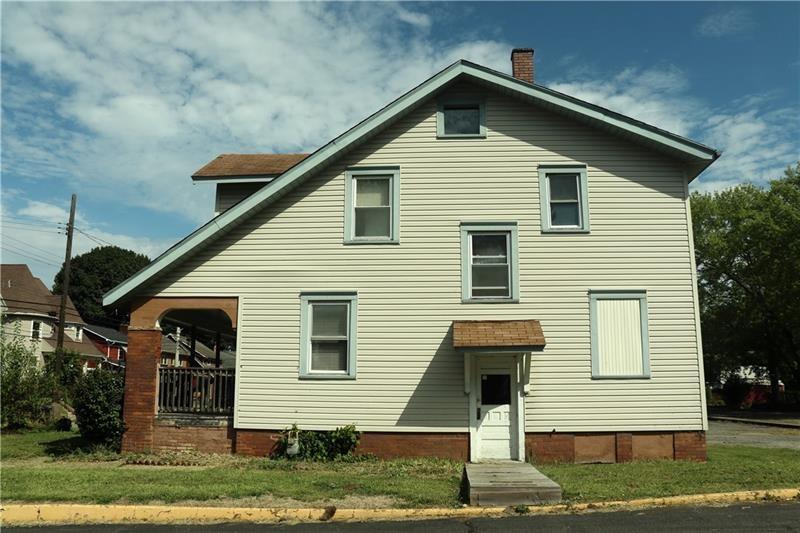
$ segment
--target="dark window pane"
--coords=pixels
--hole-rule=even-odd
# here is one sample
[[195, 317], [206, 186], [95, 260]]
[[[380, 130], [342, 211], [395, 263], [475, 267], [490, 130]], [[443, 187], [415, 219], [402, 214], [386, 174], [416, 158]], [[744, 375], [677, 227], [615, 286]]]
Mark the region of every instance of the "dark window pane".
[[488, 405], [501, 405], [506, 404], [510, 405], [511, 401], [511, 376], [508, 374], [481, 374], [481, 404], [485, 406]]
[[472, 285], [473, 289], [482, 288], [505, 288], [506, 293], [509, 285], [508, 275], [509, 271], [507, 265], [473, 265], [472, 270]]
[[316, 303], [312, 305], [312, 337], [316, 337], [347, 336], [348, 305], [344, 303], [324, 304]]
[[507, 238], [506, 234], [474, 234], [472, 237], [472, 255], [476, 257], [481, 256], [498, 256], [507, 257]]
[[355, 237], [391, 237], [390, 221], [391, 207], [357, 207], [355, 210]]
[[551, 226], [579, 226], [579, 207], [578, 203], [553, 203], [551, 206]]
[[452, 134], [480, 134], [480, 113], [479, 106], [468, 106], [446, 107], [443, 112], [444, 118], [444, 133], [449, 135]]
[[347, 341], [343, 340], [341, 341], [312, 341], [311, 371], [347, 371]]
[[573, 174], [548, 174], [550, 189], [550, 200], [567, 200], [578, 201], [578, 182], [577, 175]]
[[472, 298], [510, 298], [509, 292], [507, 288], [493, 288], [489, 289], [483, 288], [472, 288]]

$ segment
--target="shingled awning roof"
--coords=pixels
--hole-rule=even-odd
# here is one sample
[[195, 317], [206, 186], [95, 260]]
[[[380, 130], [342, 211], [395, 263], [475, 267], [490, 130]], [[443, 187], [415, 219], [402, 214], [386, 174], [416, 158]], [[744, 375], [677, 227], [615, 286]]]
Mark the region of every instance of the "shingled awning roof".
[[516, 348], [523, 349], [537, 349], [545, 346], [545, 339], [539, 320], [465, 320], [453, 322], [453, 346], [457, 349], [489, 349], [493, 348], [506, 349]]
[[220, 155], [194, 173], [191, 178], [200, 180], [207, 179], [246, 177], [273, 177], [281, 174], [310, 155], [305, 153], [297, 154], [224, 154]]

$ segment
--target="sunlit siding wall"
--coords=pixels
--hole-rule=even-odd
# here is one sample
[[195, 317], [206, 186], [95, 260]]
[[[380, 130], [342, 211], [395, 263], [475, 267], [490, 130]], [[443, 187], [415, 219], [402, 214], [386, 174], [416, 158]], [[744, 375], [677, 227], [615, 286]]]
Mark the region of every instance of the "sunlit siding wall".
[[[355, 422], [361, 430], [466, 432], [468, 428], [467, 400], [463, 387], [463, 356], [452, 349], [451, 322], [457, 319], [539, 318], [548, 341], [544, 352], [534, 354], [530, 392], [525, 405], [526, 431], [610, 431], [702, 429], [701, 398], [684, 175], [676, 161], [500, 94], [462, 86], [453, 93], [476, 92], [486, 98], [487, 139], [436, 140], [436, 101], [431, 100], [175, 269], [151, 288], [151, 295], [233, 295], [241, 298], [238, 393], [235, 424], [242, 428], [280, 429], [296, 422], [304, 427], [323, 429]], [[591, 376], [589, 289], [646, 289], [649, 308], [651, 379], [593, 380]], [[358, 290], [358, 375], [355, 381], [299, 381], [300, 291]], [[460, 221], [517, 221], [519, 226], [520, 304], [461, 304]], [[401, 165], [400, 245], [343, 245], [345, 168], [357, 165]], [[541, 234], [537, 164], [559, 162], [587, 164], [591, 234]]]

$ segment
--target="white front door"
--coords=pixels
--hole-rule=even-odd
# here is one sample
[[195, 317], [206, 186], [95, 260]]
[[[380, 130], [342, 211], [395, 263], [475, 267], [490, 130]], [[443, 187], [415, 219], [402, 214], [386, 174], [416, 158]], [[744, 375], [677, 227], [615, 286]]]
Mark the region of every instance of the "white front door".
[[505, 460], [518, 459], [518, 442], [517, 391], [516, 366], [514, 358], [499, 356], [480, 357], [476, 364], [475, 383], [475, 396], [474, 425], [476, 433], [477, 456], [479, 460]]

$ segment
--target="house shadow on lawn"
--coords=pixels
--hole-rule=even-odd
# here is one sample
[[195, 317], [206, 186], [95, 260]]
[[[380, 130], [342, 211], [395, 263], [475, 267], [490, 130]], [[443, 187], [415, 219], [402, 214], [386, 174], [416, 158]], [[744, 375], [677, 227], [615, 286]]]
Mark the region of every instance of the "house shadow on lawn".
[[65, 432], [65, 438], [61, 438], [41, 443], [41, 444], [46, 455], [54, 457], [63, 457], [78, 454], [87, 454], [96, 451], [97, 445], [89, 442], [80, 435], [72, 435]]

